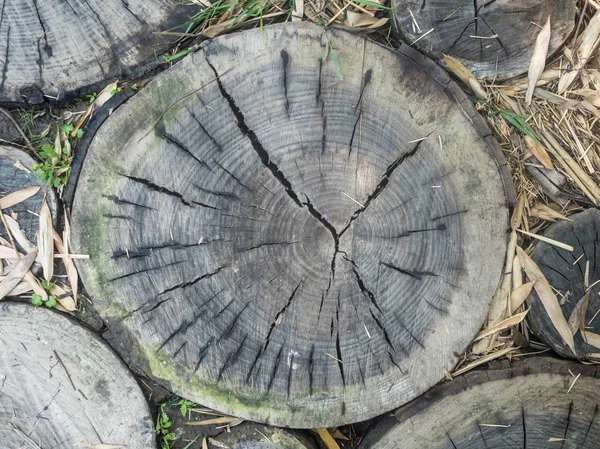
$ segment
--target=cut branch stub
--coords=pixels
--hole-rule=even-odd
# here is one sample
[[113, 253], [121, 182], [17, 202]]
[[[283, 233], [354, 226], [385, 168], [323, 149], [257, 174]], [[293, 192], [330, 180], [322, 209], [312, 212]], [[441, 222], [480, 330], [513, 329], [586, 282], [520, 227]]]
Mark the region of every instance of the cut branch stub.
[[21, 303], [1, 302], [0, 307], [0, 443], [6, 448], [29, 447], [68, 449], [106, 444], [133, 449], [155, 448], [155, 435], [148, 405], [140, 388], [126, 367], [103, 341], [79, 324], [59, 313]]
[[543, 341], [560, 354], [567, 357], [600, 362], [600, 260], [597, 250], [600, 246], [600, 210], [590, 209], [584, 212], [570, 217], [573, 221], [564, 221], [551, 225], [544, 236], [574, 247], [572, 252], [544, 242], [539, 242], [534, 249], [532, 256], [551, 286], [556, 290], [563, 314], [574, 336], [576, 354], [573, 353], [557, 331], [535, 291], [529, 297], [528, 304], [531, 308], [528, 317], [532, 330]]
[[113, 343], [144, 371], [183, 396], [232, 415], [289, 427], [323, 427], [364, 420], [412, 399], [441, 379], [480, 328], [500, 275], [505, 252], [507, 219], [505, 164], [494, 140], [467, 98], [442, 70], [409, 48], [399, 54], [337, 29], [325, 35], [320, 27], [306, 23], [294, 23], [225, 36], [204, 44], [202, 49], [159, 76], [109, 117], [91, 142], [73, 202], [73, 246], [92, 257], [79, 265], [88, 292], [98, 300], [99, 313], [132, 344]]
[[489, 369], [468, 373], [452, 381], [438, 386], [425, 395], [402, 408], [396, 414], [396, 418], [386, 418], [365, 437], [360, 447], [366, 449], [454, 449], [458, 448], [517, 449], [539, 448], [590, 449], [597, 447], [600, 436], [600, 414], [597, 409], [600, 399], [599, 381], [594, 367], [545, 358], [533, 358], [520, 362], [495, 364]]
[[402, 39], [431, 57], [441, 62], [444, 53], [461, 60], [478, 79], [507, 79], [527, 72], [538, 32], [550, 16], [552, 30], [548, 56], [554, 53], [571, 34], [575, 26], [576, 0], [449, 0], [437, 1], [415, 0], [393, 0], [392, 4], [396, 17], [397, 29]]
[[195, 9], [175, 0], [4, 0], [0, 3], [0, 102], [24, 102], [35, 104], [43, 102], [45, 96], [63, 99], [65, 94], [78, 94], [81, 88], [97, 89], [102, 83], [122, 76], [130, 78], [139, 76], [159, 63], [156, 55], [164, 52], [174, 45], [176, 37], [159, 33], [189, 21]]
[[[36, 194], [21, 202], [2, 210], [4, 214], [14, 218], [27, 237], [30, 243], [36, 246], [36, 239], [39, 223], [38, 215], [40, 211], [43, 199], [45, 198], [54, 217], [57, 207], [54, 191], [39, 179], [32, 171], [36, 163], [28, 154], [14, 147], [0, 145], [0, 198], [27, 188], [39, 186], [40, 190]], [[0, 221], [0, 238], [10, 239]], [[28, 248], [20, 248], [24, 253], [28, 252]]]

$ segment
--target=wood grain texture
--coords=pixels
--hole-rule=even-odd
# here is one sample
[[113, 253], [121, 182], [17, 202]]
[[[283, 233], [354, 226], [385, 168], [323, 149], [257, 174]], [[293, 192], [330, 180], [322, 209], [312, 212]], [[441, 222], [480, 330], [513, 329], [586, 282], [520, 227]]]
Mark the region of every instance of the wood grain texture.
[[[12, 216], [16, 213], [16, 219], [20, 226], [27, 236], [30, 242], [35, 245], [39, 221], [38, 217], [43, 199], [45, 198], [54, 217], [56, 216], [57, 204], [54, 190], [41, 181], [31, 170], [37, 164], [26, 152], [10, 146], [0, 146], [0, 197], [31, 186], [41, 186], [41, 190], [35, 195], [30, 198], [3, 211], [4, 214]], [[6, 230], [0, 225], [0, 236], [7, 239]]]
[[186, 22], [197, 10], [197, 6], [187, 6], [176, 0], [0, 0], [0, 102], [15, 102], [35, 104], [43, 102], [45, 95], [62, 99], [71, 94], [80, 94], [83, 89], [88, 93], [102, 84], [119, 77], [134, 78], [159, 64], [158, 56], [174, 45], [176, 38], [159, 33]]
[[[597, 409], [600, 399], [598, 368], [542, 357], [512, 362], [493, 363], [488, 369], [471, 372], [436, 387], [423, 396], [398, 410], [395, 417], [385, 418], [364, 437], [359, 449], [470, 449], [474, 448], [501, 449], [559, 448], [564, 449], [579, 449], [596, 448], [600, 439], [600, 414]], [[576, 375], [581, 376], [573, 384]]]
[[[569, 320], [577, 305], [584, 297], [588, 289], [584, 284], [586, 268], [588, 264], [590, 293], [584, 321], [586, 331], [600, 335], [600, 275], [600, 255], [596, 252], [600, 247], [600, 210], [591, 209], [570, 217], [574, 222], [564, 221], [551, 225], [543, 235], [575, 247], [573, 252], [568, 251], [540, 241], [535, 247], [532, 256], [553, 288], [559, 293], [558, 299], [568, 294], [567, 299], [561, 307], [566, 320]], [[558, 353], [566, 357], [595, 361], [600, 361], [600, 347], [589, 344], [579, 330], [574, 335], [576, 354], [571, 351], [551, 322], [535, 290], [526, 302], [531, 308], [527, 318], [534, 333]]]
[[[431, 57], [441, 62], [444, 53], [459, 59], [480, 79], [507, 79], [526, 73], [528, 69], [539, 28], [535, 24], [542, 26], [550, 15], [552, 26], [552, 31], [548, 55], [552, 55], [575, 29], [576, 0], [392, 0], [399, 35], [405, 41]], [[419, 38], [432, 28], [430, 33], [420, 39]], [[415, 20], [420, 30], [416, 28]]]
[[[138, 385], [126, 367], [102, 340], [94, 334], [64, 315], [46, 309], [15, 302], [1, 302], [0, 307], [0, 447], [10, 449], [29, 447], [67, 449], [102, 444], [121, 445], [130, 449], [148, 449], [156, 447], [152, 420], [147, 403]], [[31, 446], [22, 435], [31, 439], [38, 446]]]
[[[256, 421], [293, 427], [325, 427], [368, 419], [414, 398], [441, 379], [480, 328], [499, 280], [506, 247], [507, 197], [512, 190], [505, 163], [484, 122], [458, 87], [433, 63], [407, 47], [398, 54], [347, 32], [333, 29], [326, 37], [317, 25], [293, 23], [217, 38], [161, 75], [111, 115], [95, 135], [82, 168], [72, 208], [73, 245], [92, 257], [79, 265], [83, 281], [112, 330], [124, 336], [114, 346], [147, 373], [181, 395], [221, 411]], [[335, 49], [343, 79], [333, 58], [323, 57], [327, 41]]]
[[[213, 439], [232, 449], [316, 449], [317, 447], [312, 439], [306, 434], [296, 431], [266, 426], [253, 423], [246, 423], [233, 427], [230, 432], [222, 432]], [[208, 445], [217, 446], [213, 443]]]

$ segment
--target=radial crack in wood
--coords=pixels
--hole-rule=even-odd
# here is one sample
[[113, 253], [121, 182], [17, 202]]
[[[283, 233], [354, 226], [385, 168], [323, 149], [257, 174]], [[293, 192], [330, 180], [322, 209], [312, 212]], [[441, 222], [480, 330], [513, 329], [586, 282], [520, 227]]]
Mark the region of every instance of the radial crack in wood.
[[121, 77], [135, 78], [160, 64], [157, 57], [175, 45], [177, 38], [162, 32], [186, 23], [194, 13], [197, 7], [173, 0], [3, 0], [0, 4], [0, 103], [14, 102], [36, 104], [42, 103], [46, 97], [61, 100], [66, 96], [88, 93], [111, 80]]
[[532, 256], [551, 286], [556, 291], [565, 320], [571, 322], [574, 336], [576, 354], [573, 353], [554, 326], [536, 292], [532, 292], [527, 302], [531, 309], [527, 317], [533, 332], [543, 341], [560, 354], [567, 357], [600, 362], [600, 255], [596, 252], [600, 245], [600, 210], [590, 209], [584, 212], [571, 216], [572, 221], [562, 221], [549, 227], [544, 236], [556, 241], [572, 246], [575, 250], [569, 251], [541, 241], [535, 246]]
[[547, 19], [551, 17], [552, 31], [548, 54], [553, 54], [571, 34], [575, 26], [576, 0], [448, 0], [436, 1], [414, 0], [392, 0], [398, 33], [403, 40], [441, 63], [445, 54], [460, 59], [478, 79], [498, 80], [511, 78], [527, 72], [535, 44], [537, 35]]
[[532, 358], [522, 361], [495, 363], [486, 370], [472, 372], [436, 387], [423, 396], [398, 410], [395, 417], [385, 418], [366, 435], [359, 448], [370, 449], [458, 449], [521, 449], [536, 448], [587, 449], [595, 448], [600, 438], [600, 428], [598, 406], [600, 398], [596, 368], [549, 358]]
[[141, 390], [126, 366], [101, 339], [70, 318], [44, 308], [37, 308], [23, 303], [1, 302], [0, 310], [0, 446], [8, 448], [26, 447], [25, 441], [36, 443], [32, 447], [66, 449], [81, 446], [99, 447], [103, 444], [132, 449], [148, 449], [156, 447], [153, 424], [148, 405]]
[[[501, 272], [506, 247], [507, 203], [513, 196], [506, 164], [486, 125], [459, 88], [434, 63], [405, 46], [398, 54], [347, 32], [332, 29], [326, 37], [319, 26], [296, 22], [217, 38], [161, 75], [109, 117], [93, 139], [79, 178], [72, 210], [73, 245], [92, 257], [79, 265], [84, 283], [115, 336], [111, 342], [134, 366], [188, 398], [227, 413], [257, 421], [293, 427], [324, 427], [364, 420], [412, 399], [443, 378], [481, 327]], [[327, 44], [336, 50], [337, 60], [323, 55]]]

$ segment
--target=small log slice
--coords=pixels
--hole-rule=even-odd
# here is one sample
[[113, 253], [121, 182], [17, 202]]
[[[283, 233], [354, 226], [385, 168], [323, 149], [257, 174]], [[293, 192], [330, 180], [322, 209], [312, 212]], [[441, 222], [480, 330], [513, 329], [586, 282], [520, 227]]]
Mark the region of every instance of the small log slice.
[[575, 251], [568, 251], [544, 242], [539, 242], [533, 250], [532, 258], [538, 265], [551, 286], [559, 293], [558, 297], [564, 317], [570, 323], [574, 336], [576, 354], [574, 354], [558, 333], [534, 289], [527, 302], [531, 309], [527, 318], [532, 330], [543, 341], [560, 354], [567, 357], [600, 362], [600, 255], [597, 251], [600, 247], [600, 210], [590, 209], [570, 217], [574, 221], [564, 221], [551, 225], [544, 234], [548, 238], [573, 246]]
[[212, 446], [219, 447], [215, 441], [224, 445], [232, 449], [317, 449], [315, 443], [306, 435], [297, 431], [283, 429], [252, 423], [245, 423], [238, 426], [232, 427], [229, 432], [222, 432], [217, 436], [212, 439]]
[[472, 449], [476, 448], [497, 449], [559, 448], [564, 449], [596, 449], [600, 440], [600, 392], [597, 368], [548, 358], [534, 358], [516, 362], [511, 366], [507, 362], [491, 364], [490, 369], [472, 372], [440, 385], [396, 412], [396, 417], [385, 418], [364, 437], [359, 449]]
[[392, 0], [398, 33], [403, 40], [433, 58], [441, 62], [444, 54], [460, 59], [478, 79], [508, 79], [527, 72], [538, 32], [547, 19], [551, 18], [552, 31], [548, 54], [553, 54], [571, 34], [575, 26], [576, 0], [444, 0], [440, 1], [420, 0]]
[[195, 7], [186, 6], [176, 0], [3, 0], [0, 4], [0, 102], [14, 102], [36, 104], [43, 102], [45, 95], [57, 99], [64, 99], [64, 94], [78, 94], [82, 88], [97, 89], [101, 84], [118, 77], [137, 77], [160, 63], [156, 55], [164, 52], [174, 45], [176, 38], [159, 33], [188, 21], [195, 11]]
[[105, 444], [132, 449], [156, 448], [152, 420], [148, 405], [140, 388], [126, 367], [105, 343], [94, 334], [66, 316], [50, 310], [21, 303], [6, 301], [0, 304], [0, 445], [4, 448], [17, 448], [21, 447], [67, 449]]
[[[40, 211], [43, 199], [45, 198], [52, 213], [56, 216], [57, 204], [54, 190], [41, 181], [32, 170], [36, 163], [26, 152], [10, 146], [0, 146], [0, 198], [9, 194], [33, 186], [40, 186], [40, 191], [28, 199], [1, 211], [6, 215], [13, 216], [32, 244], [36, 245], [39, 220], [38, 215]], [[0, 226], [0, 236], [8, 240], [4, 226]]]
[[398, 54], [342, 30], [327, 32], [309, 23], [294, 23], [220, 37], [159, 76], [108, 118], [94, 136], [81, 172], [72, 209], [73, 245], [92, 259], [79, 264], [84, 283], [110, 327], [125, 334], [123, 345], [113, 340], [126, 358], [137, 359], [140, 369], [183, 396], [226, 413], [256, 421], [292, 427], [327, 427], [368, 419], [418, 396], [443, 377], [480, 328], [499, 279], [506, 246], [508, 178], [499, 148], [469, 101], [441, 69], [408, 47]]

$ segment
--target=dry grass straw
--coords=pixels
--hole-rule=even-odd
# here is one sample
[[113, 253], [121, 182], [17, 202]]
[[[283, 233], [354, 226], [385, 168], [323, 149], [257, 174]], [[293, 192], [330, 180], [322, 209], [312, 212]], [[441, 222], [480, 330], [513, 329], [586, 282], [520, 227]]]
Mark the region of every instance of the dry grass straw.
[[[511, 219], [512, 241], [516, 240], [521, 257], [517, 256], [513, 247], [509, 245], [504, 281], [493, 302], [486, 326], [480, 334], [486, 336], [475, 342], [453, 374], [457, 375], [496, 358], [518, 356], [543, 350], [545, 346], [531, 339], [525, 320], [520, 319], [526, 307], [525, 298], [532, 289], [539, 290], [547, 286], [545, 279], [532, 279], [533, 282], [523, 283], [522, 263], [530, 252], [533, 239], [538, 239], [548, 225], [591, 207], [600, 206], [600, 55], [598, 48], [600, 37], [600, 10], [596, 2], [582, 1], [580, 7], [583, 17], [577, 32], [547, 63], [534, 89], [531, 105], [527, 105], [525, 99], [529, 81], [525, 76], [502, 83], [483, 85], [489, 101], [479, 101], [476, 106], [487, 118], [508, 160], [519, 199]], [[561, 313], [555, 317], [568, 340], [567, 323]], [[546, 298], [551, 308], [558, 306], [551, 290]], [[506, 328], [502, 323], [511, 323], [511, 318], [519, 323]], [[565, 244], [553, 241], [548, 243], [560, 246]]]

